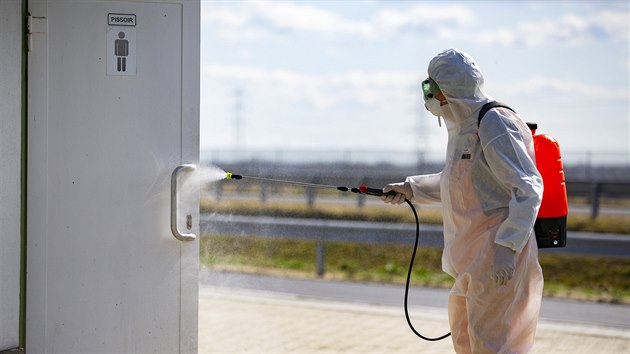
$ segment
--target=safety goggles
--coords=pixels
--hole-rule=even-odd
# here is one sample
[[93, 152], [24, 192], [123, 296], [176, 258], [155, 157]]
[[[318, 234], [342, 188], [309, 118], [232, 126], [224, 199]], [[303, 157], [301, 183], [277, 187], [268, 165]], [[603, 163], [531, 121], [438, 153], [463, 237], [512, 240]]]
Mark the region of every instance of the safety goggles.
[[435, 97], [435, 96], [440, 90], [439, 86], [438, 85], [433, 79], [429, 78], [427, 78], [421, 83], [424, 99], [426, 100], [430, 99]]

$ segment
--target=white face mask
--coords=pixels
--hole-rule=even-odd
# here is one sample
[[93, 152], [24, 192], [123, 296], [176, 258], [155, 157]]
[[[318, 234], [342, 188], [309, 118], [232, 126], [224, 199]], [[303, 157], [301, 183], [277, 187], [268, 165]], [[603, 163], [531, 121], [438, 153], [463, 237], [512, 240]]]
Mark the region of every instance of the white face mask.
[[425, 108], [435, 116], [438, 117], [443, 116], [443, 110], [441, 104], [441, 102], [435, 98], [430, 98], [432, 99], [425, 100]]
[[423, 97], [425, 104], [425, 108], [435, 116], [438, 117], [438, 123], [441, 128], [441, 122], [440, 117], [445, 115], [444, 114], [446, 110], [443, 106], [439, 100], [435, 96], [435, 92], [439, 91], [438, 85], [432, 79], [428, 78], [422, 82]]

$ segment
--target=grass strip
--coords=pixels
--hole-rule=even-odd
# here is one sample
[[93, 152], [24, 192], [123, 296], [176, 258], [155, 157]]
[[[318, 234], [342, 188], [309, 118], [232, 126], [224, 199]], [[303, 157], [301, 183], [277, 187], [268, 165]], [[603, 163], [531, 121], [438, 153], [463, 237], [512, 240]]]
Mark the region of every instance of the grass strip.
[[[312, 278], [316, 277], [315, 251], [316, 243], [310, 240], [278, 239], [221, 235], [203, 235], [200, 241], [200, 255], [202, 265], [219, 270], [229, 270], [253, 273]], [[540, 261], [545, 277], [545, 296], [586, 300], [602, 302], [630, 304], [630, 260], [602, 257], [563, 255], [540, 255]], [[326, 246], [325, 263], [326, 271], [325, 278], [332, 279], [398, 284], [404, 284], [411, 251], [410, 246], [400, 245], [378, 245], [343, 242], [328, 242]], [[411, 278], [412, 285], [445, 288], [453, 286], [453, 279], [441, 271], [441, 249], [423, 247], [419, 248]]]

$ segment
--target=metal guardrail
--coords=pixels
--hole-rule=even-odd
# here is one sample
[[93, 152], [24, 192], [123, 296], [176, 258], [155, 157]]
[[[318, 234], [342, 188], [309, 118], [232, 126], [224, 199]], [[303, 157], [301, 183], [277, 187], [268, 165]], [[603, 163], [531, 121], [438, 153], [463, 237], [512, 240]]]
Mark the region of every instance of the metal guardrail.
[[[590, 205], [590, 214], [591, 218], [597, 218], [600, 212], [601, 198], [618, 199], [630, 199], [630, 182], [610, 182], [588, 181], [566, 181], [567, 191], [569, 197], [587, 197]], [[331, 185], [345, 185], [344, 183], [353, 183], [349, 186], [356, 186], [364, 184], [374, 187], [379, 187], [397, 181], [403, 180], [404, 177], [381, 176], [371, 177], [358, 177], [354, 176], [346, 177], [320, 177], [309, 175], [311, 176], [290, 176], [297, 181], [301, 181], [311, 183], [323, 183]], [[317, 190], [313, 188], [306, 188], [304, 194], [307, 205], [313, 206], [317, 198]], [[259, 197], [260, 201], [265, 202], [270, 191], [273, 186], [269, 184], [261, 183], [256, 183], [260, 185], [260, 192]], [[223, 183], [219, 183], [213, 186], [216, 198], [221, 200], [222, 194]], [[363, 206], [365, 203], [365, 195], [357, 195], [356, 201], [358, 206]]]
[[[404, 244], [413, 245], [415, 238], [415, 224], [410, 224], [311, 219], [248, 216], [236, 215], [205, 214], [201, 216], [200, 228], [202, 234], [222, 234], [238, 236], [262, 236], [274, 238], [287, 238], [316, 240], [316, 267], [318, 276], [322, 276], [325, 271], [325, 251], [327, 242], [342, 241], [377, 244]], [[630, 258], [630, 236], [568, 232], [567, 248], [539, 249], [540, 253], [559, 254], [574, 254], [608, 256]], [[443, 247], [443, 227], [435, 225], [421, 225], [419, 245], [426, 247]]]
[[596, 218], [599, 214], [601, 198], [622, 199], [630, 199], [630, 182], [610, 182], [588, 181], [572, 181], [567, 183], [567, 194], [571, 197], [585, 197], [589, 198], [591, 209], [591, 217]]

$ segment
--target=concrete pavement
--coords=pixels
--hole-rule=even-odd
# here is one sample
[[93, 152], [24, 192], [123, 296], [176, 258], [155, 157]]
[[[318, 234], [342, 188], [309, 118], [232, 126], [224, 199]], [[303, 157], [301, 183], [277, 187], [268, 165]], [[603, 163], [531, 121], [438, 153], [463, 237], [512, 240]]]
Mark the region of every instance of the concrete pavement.
[[[454, 353], [450, 338], [437, 342], [426, 342], [415, 336], [407, 326], [402, 308], [394, 307], [323, 300], [269, 292], [209, 286], [203, 286], [200, 292], [199, 327], [199, 353], [407, 353]], [[540, 320], [533, 353], [630, 353], [630, 332], [619, 328]], [[414, 326], [426, 336], [438, 336], [449, 331], [446, 310], [427, 307], [411, 307], [410, 313]]]

